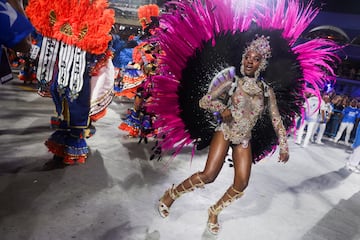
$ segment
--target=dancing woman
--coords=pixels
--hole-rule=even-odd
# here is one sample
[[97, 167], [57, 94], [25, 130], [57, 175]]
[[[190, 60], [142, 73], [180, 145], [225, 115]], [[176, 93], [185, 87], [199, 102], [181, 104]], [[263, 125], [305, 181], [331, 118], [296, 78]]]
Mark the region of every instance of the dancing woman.
[[[279, 161], [285, 163], [290, 159], [286, 135], [294, 127], [296, 116], [301, 114], [306, 92], [310, 92], [320, 97], [319, 89], [335, 75], [331, 66], [337, 58], [334, 52], [338, 47], [335, 43], [322, 39], [316, 39], [300, 44], [294, 44], [319, 11], [308, 7], [302, 8], [298, 0], [279, 0], [267, 6], [229, 0], [191, 1], [172, 2], [168, 6], [169, 11], [160, 17], [161, 31], [157, 32], [156, 38], [165, 54], [161, 58], [160, 74], [153, 76], [152, 101], [148, 103], [148, 110], [158, 115], [154, 126], [159, 130], [159, 145], [163, 151], [175, 149], [174, 156], [186, 145], [193, 144], [194, 148], [199, 150], [209, 146], [209, 154], [203, 171], [196, 172], [177, 186], [173, 186], [164, 193], [159, 202], [158, 209], [161, 217], [167, 217], [175, 200], [183, 194], [212, 182], [216, 179], [221, 169], [228, 150], [232, 148], [235, 172], [233, 183], [216, 203], [210, 207], [207, 228], [212, 234], [218, 234], [220, 227], [218, 223], [218, 214], [236, 199], [240, 198], [248, 184], [252, 165], [272, 153], [279, 145]], [[214, 121], [214, 115], [220, 116], [220, 121]]]
[[[214, 205], [209, 208], [208, 228], [210, 232], [216, 234], [219, 230], [219, 225], [217, 221], [217, 217], [221, 210], [227, 206], [236, 199], [242, 196], [244, 191], [248, 184], [252, 163], [251, 140], [251, 132], [257, 121], [264, 110], [264, 96], [269, 96], [269, 106], [269, 111], [272, 121], [273, 126], [279, 138], [280, 150], [279, 162], [287, 162], [289, 158], [286, 131], [282, 122], [277, 106], [275, 94], [272, 89], [259, 80], [260, 72], [265, 70], [268, 59], [271, 55], [270, 45], [266, 37], [261, 36], [251, 42], [245, 51], [241, 63], [241, 72], [244, 77], [235, 77], [237, 87], [230, 100], [231, 104], [226, 105], [217, 98], [231, 89], [232, 81], [230, 78], [201, 98], [199, 103], [200, 107], [214, 112], [220, 112], [221, 116], [222, 122], [215, 132], [211, 141], [208, 156], [204, 170], [194, 174], [175, 187], [170, 188], [160, 200], [159, 210], [162, 217], [168, 216], [169, 212], [169, 208], [176, 199], [184, 193], [194, 190], [195, 187], [201, 187], [205, 184], [213, 182], [218, 175], [223, 165], [224, 160], [230, 146], [233, 148], [232, 154], [235, 171], [233, 183], [221, 198]], [[224, 76], [231, 77], [231, 73], [225, 73]]]

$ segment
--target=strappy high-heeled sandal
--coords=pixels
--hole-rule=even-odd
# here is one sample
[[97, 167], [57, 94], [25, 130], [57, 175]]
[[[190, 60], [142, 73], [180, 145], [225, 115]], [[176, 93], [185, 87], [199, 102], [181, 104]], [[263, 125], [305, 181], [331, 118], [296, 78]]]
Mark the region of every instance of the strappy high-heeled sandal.
[[180, 196], [179, 194], [175, 194], [175, 192], [177, 192], [174, 186], [173, 184], [173, 186], [166, 191], [165, 191], [164, 195], [160, 198], [158, 206], [158, 210], [160, 215], [162, 218], [166, 218], [169, 215], [170, 211], [170, 207], [166, 205], [163, 201], [163, 200], [167, 193], [171, 199], [174, 200]]
[[[207, 224], [207, 229], [210, 233], [214, 235], [218, 235], [218, 234], [220, 230], [220, 226], [218, 222], [214, 223], [210, 222], [210, 218], [209, 218]], [[216, 210], [212, 205], [208, 210], [209, 217], [210, 215], [210, 214], [215, 215], [217, 216], [219, 212], [217, 211]]]
[[[209, 208], [208, 211], [209, 216], [212, 215], [218, 216], [218, 215], [224, 208], [228, 206], [235, 200], [239, 198], [243, 195], [243, 192], [236, 190], [232, 185], [225, 193], [221, 199], [214, 205]], [[210, 216], [207, 223], [207, 229], [211, 234], [216, 235], [220, 232], [220, 226], [217, 220], [216, 223], [210, 222]], [[234, 195], [230, 194], [230, 190], [232, 191]]]
[[[161, 217], [165, 218], [169, 215], [170, 211], [170, 206], [167, 206], [163, 201], [164, 197], [168, 194], [170, 198], [174, 201], [182, 195], [182, 194], [193, 191], [196, 188], [202, 188], [205, 184], [201, 178], [199, 172], [197, 172], [182, 183], [178, 186], [181, 186], [182, 190], [178, 191], [176, 187], [174, 187], [174, 185], [166, 191], [162, 197], [160, 198], [158, 206], [158, 210]], [[185, 181], [189, 181], [190, 188], [185, 188], [184, 183]], [[193, 176], [197, 178], [197, 182], [194, 184], [191, 179]]]
[[169, 209], [170, 211], [169, 207], [168, 207], [163, 203], [161, 199], [160, 198], [159, 203], [158, 210], [160, 215], [162, 218], [166, 218], [169, 214]]

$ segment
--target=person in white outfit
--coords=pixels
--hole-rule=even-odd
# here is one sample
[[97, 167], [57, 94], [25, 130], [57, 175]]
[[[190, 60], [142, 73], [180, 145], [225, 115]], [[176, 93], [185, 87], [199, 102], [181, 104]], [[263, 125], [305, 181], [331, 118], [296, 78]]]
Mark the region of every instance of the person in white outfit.
[[357, 103], [358, 103], [356, 99], [352, 99], [350, 103], [350, 106], [346, 107], [342, 112], [342, 120], [339, 129], [335, 138], [334, 141], [336, 143], [339, 141], [342, 136], [343, 132], [346, 130], [345, 140], [345, 144], [349, 146], [350, 146], [349, 140], [351, 132], [353, 129], [355, 123], [359, 117], [360, 113], [359, 109], [357, 107]]
[[318, 97], [313, 95], [309, 95], [303, 107], [304, 107], [304, 120], [301, 124], [297, 132], [296, 144], [301, 144], [305, 128], [307, 125], [307, 129], [303, 144], [302, 147], [307, 147], [313, 134], [315, 128], [317, 123], [318, 115], [318, 111], [320, 103]]
[[348, 160], [346, 163], [346, 168], [350, 171], [356, 173], [360, 173], [360, 165], [359, 167], [360, 159], [360, 125], [358, 125], [356, 132], [355, 139], [353, 145], [352, 144], [353, 151]]
[[318, 144], [323, 144], [322, 141], [321, 141], [325, 131], [327, 122], [330, 120], [332, 109], [331, 103], [329, 95], [325, 94], [324, 94], [321, 101], [319, 114], [318, 115], [318, 121], [314, 129], [312, 138], [310, 139], [315, 139], [315, 133], [317, 132], [315, 143]]

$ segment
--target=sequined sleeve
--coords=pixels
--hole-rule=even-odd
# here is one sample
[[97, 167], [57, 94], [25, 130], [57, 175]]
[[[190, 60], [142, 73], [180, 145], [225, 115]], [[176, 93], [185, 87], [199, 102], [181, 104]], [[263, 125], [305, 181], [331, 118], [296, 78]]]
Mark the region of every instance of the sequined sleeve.
[[226, 105], [220, 100], [219, 101], [219, 96], [228, 91], [231, 87], [232, 82], [230, 81], [226, 81], [202, 97], [199, 102], [199, 105], [201, 108], [209, 110], [213, 112], [222, 112], [226, 109]]
[[288, 153], [287, 133], [282, 121], [277, 105], [276, 98], [274, 91], [273, 91], [270, 87], [268, 91], [269, 95], [270, 114], [272, 121], [272, 123], [279, 140], [280, 153]]

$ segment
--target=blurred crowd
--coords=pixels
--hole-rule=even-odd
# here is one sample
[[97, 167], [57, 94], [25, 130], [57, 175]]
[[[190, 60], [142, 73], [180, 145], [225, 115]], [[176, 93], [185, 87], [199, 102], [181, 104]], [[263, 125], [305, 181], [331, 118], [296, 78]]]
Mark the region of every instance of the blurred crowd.
[[306, 103], [304, 105], [304, 117], [298, 119], [297, 126], [298, 127], [296, 144], [302, 144], [303, 147], [307, 147], [309, 143], [323, 144], [322, 140], [326, 139], [337, 143], [349, 146], [353, 143], [356, 137], [356, 130], [359, 124], [360, 112], [360, 102], [357, 98], [338, 94], [334, 91], [322, 94], [320, 103], [317, 96], [308, 96]]

